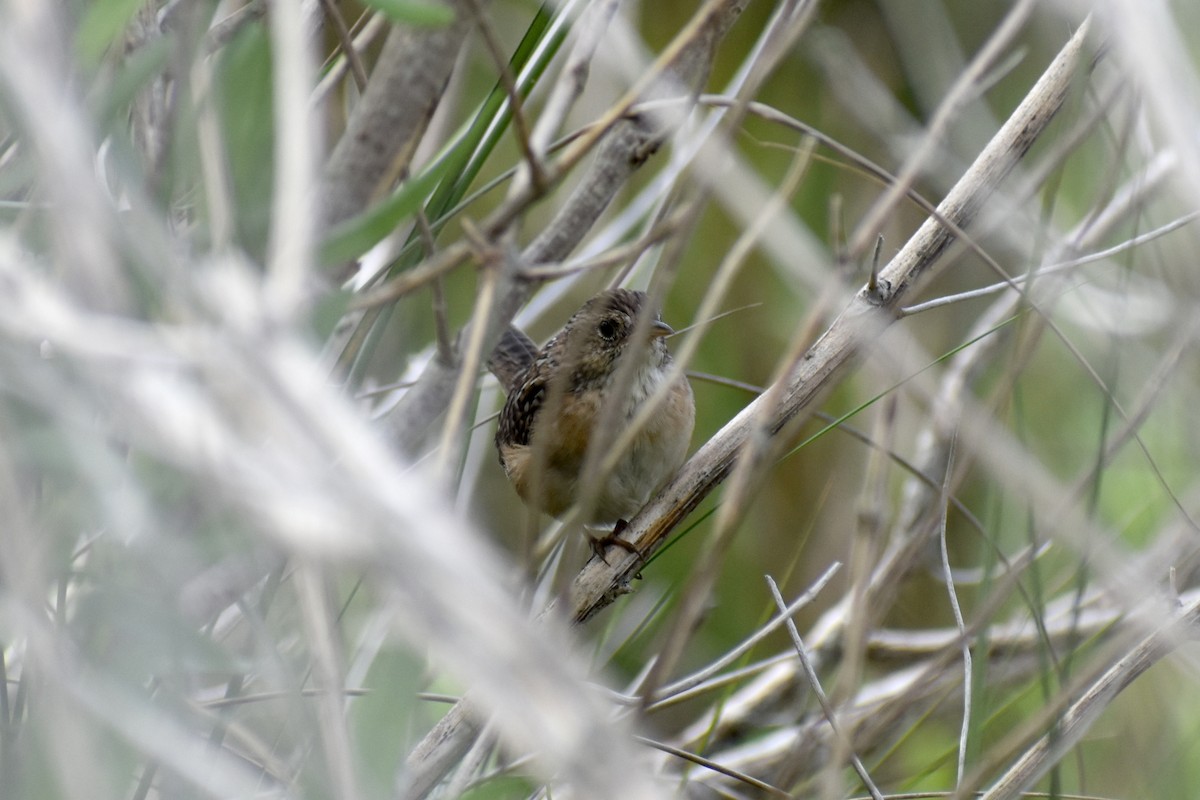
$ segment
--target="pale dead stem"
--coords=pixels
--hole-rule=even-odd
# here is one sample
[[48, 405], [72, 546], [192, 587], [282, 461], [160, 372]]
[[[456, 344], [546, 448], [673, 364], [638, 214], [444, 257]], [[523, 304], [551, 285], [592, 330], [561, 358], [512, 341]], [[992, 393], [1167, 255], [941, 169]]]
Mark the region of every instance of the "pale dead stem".
[[270, 307], [270, 313], [280, 319], [289, 319], [302, 308], [313, 274], [313, 252], [316, 241], [316, 203], [313, 198], [316, 183], [317, 141], [315, 126], [309, 112], [308, 96], [315, 81], [315, 69], [307, 46], [314, 22], [308, 18], [299, 0], [278, 0], [269, 16], [274, 66], [275, 163], [270, 234], [267, 249], [266, 301]]
[[[870, 438], [880, 446], [871, 450], [865, 470], [854, 540], [851, 551], [850, 582], [847, 620], [841, 648], [843, 655], [831, 704], [839, 708], [851, 698], [862, 681], [867, 662], [866, 642], [874, 618], [868, 603], [870, 582], [873, 569], [885, 544], [888, 497], [888, 456], [896, 439], [897, 396], [893, 394], [884, 399], [884, 411], [877, 416], [875, 435]], [[837, 791], [842, 766], [854, 751], [850, 737], [839, 735], [822, 780], [827, 792]], [[813, 685], [813, 674], [808, 674], [809, 686]], [[834, 716], [827, 710], [832, 726]], [[855, 771], [866, 770], [858, 764]], [[806, 674], [812, 668], [805, 665]]]

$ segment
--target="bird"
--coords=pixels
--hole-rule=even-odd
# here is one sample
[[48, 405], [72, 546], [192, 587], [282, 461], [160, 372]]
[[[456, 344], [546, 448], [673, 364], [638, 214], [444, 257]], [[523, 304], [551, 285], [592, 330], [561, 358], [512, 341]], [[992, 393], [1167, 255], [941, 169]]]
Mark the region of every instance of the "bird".
[[[580, 498], [582, 472], [598, 421], [606, 412], [615, 428], [604, 437], [611, 444], [661, 384], [670, 381], [670, 391], [602, 482], [585, 525], [610, 531], [604, 536], [588, 534], [594, 552], [603, 560], [605, 547], [611, 544], [641, 555], [632, 544], [619, 537], [627, 522], [682, 465], [690, 443], [695, 418], [694, 393], [683, 372], [672, 373], [672, 359], [664, 338], [675, 332], [656, 312], [640, 336], [636, 329], [640, 314], [650, 313], [645, 292], [617, 288], [605, 290], [588, 300], [540, 350], [527, 335], [510, 325], [503, 333], [487, 364], [508, 393], [494, 437], [501, 464], [520, 498], [530, 507], [560, 518]], [[616, 385], [617, 372], [626, 359], [633, 359], [632, 376], [624, 388]], [[614, 412], [601, 411], [615, 404]]]

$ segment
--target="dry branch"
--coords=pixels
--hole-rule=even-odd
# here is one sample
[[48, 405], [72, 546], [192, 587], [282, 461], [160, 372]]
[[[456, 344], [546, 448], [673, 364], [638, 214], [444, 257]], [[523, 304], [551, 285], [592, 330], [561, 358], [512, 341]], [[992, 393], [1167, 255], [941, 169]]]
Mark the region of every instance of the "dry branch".
[[325, 167], [322, 189], [324, 225], [328, 227], [348, 219], [361, 212], [402, 174], [441, 97], [463, 43], [470, 29], [470, 16], [458, 2], [452, 2], [456, 22], [446, 27], [395, 27], [388, 36], [366, 88]]

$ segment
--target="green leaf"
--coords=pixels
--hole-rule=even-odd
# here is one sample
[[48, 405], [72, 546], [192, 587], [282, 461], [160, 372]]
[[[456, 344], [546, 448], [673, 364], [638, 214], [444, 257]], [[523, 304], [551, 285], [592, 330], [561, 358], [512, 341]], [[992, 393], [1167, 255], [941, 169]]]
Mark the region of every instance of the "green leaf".
[[[445, 216], [465, 194], [508, 125], [512, 111], [504, 106], [508, 95], [498, 80], [467, 129], [446, 148], [433, 167], [405, 185], [387, 201], [334, 228], [326, 238], [321, 251], [321, 262], [328, 266], [356, 258], [391, 232], [404, 217], [415, 212], [419, 204], [428, 200], [426, 211], [435, 235], [446, 222]], [[551, 22], [550, 6], [542, 5], [508, 65], [513, 74], [519, 74], [535, 52]], [[556, 36], [550, 47], [543, 48], [542, 61], [526, 78], [519, 91], [525, 96], [565, 38], [565, 26]], [[440, 182], [445, 175], [453, 175], [452, 179]], [[399, 267], [393, 266], [388, 274], [394, 274]]]
[[221, 125], [223, 156], [227, 160], [238, 244], [259, 263], [264, 259], [269, 232], [273, 190], [275, 119], [273, 112], [273, 65], [268, 34], [262, 25], [246, 26], [223, 50], [219, 59], [214, 81]]
[[123, 33], [136, 12], [143, 4], [145, 0], [96, 0], [88, 8], [76, 34], [75, 47], [83, 64], [92, 65], [97, 63], [106, 51]]
[[396, 767], [396, 754], [406, 752], [411, 748], [414, 722], [426, 715], [425, 703], [417, 699], [417, 694], [425, 686], [423, 660], [406, 649], [388, 644], [381, 648], [371, 663], [362, 684], [370, 695], [351, 700], [348, 705], [348, 722], [354, 735], [363, 797], [389, 797]]
[[172, 44], [164, 37], [151, 42], [132, 53], [118, 65], [106, 90], [92, 102], [100, 129], [106, 130], [112, 125], [126, 119], [130, 108], [139, 93], [164, 71], [171, 55]]
[[[397, 208], [390, 211], [382, 207], [367, 212], [355, 220], [350, 220], [330, 233], [321, 249], [321, 261], [327, 265], [342, 263], [356, 257], [393, 230], [396, 221], [415, 210], [414, 199], [424, 203], [430, 226], [435, 236], [448, 221], [508, 126], [513, 111], [507, 107], [508, 94], [498, 79], [492, 90], [464, 131], [453, 138], [453, 143], [446, 147], [435, 166], [438, 178], [412, 187], [413, 195], [400, 196], [411, 187], [405, 186], [391, 199]], [[540, 7], [508, 65], [511, 73], [518, 76], [518, 92], [523, 97], [528, 95], [565, 39], [569, 25], [554, 26], [553, 3], [545, 2]], [[388, 278], [411, 266], [419, 256], [406, 248], [384, 273]], [[353, 359], [355, 364], [364, 364], [372, 349], [374, 340], [371, 336]], [[360, 324], [380, 324], [380, 319], [366, 316]], [[351, 228], [357, 228], [363, 239], [357, 242], [353, 241]], [[367, 217], [373, 213], [380, 216], [378, 229]], [[357, 365], [349, 371], [353, 375], [358, 373]], [[388, 218], [395, 220], [387, 225], [382, 224]], [[403, 213], [398, 213], [401, 204], [405, 207]], [[409, 245], [416, 240], [410, 235]]]
[[[436, 232], [445, 213], [461, 200], [508, 127], [512, 117], [512, 109], [507, 105], [508, 95], [501, 81], [497, 81], [478, 112], [465, 138], [471, 149], [455, 148], [461, 155], [462, 163], [453, 170], [456, 179], [441, 187], [427, 209]], [[512, 75], [520, 75], [538, 50], [553, 20], [550, 5], [542, 4], [507, 65]], [[569, 26], [558, 27], [547, 47], [541, 47], [540, 61], [525, 75], [518, 88], [521, 97], [527, 96], [564, 40]]]
[[310, 330], [316, 341], [326, 341], [332, 336], [338, 324], [347, 313], [353, 293], [343, 290], [338, 290], [325, 293], [317, 301], [311, 311], [309, 318]]
[[437, 3], [415, 2], [411, 0], [364, 0], [364, 4], [382, 12], [395, 22], [411, 25], [437, 27], [450, 25], [456, 19], [453, 10], [447, 6]]
[[385, 200], [361, 214], [333, 227], [321, 245], [319, 258], [322, 264], [328, 266], [350, 261], [360, 256], [384, 238], [405, 218], [415, 213], [430, 193], [446, 173], [449, 161], [442, 159], [416, 177], [404, 183], [398, 190]]

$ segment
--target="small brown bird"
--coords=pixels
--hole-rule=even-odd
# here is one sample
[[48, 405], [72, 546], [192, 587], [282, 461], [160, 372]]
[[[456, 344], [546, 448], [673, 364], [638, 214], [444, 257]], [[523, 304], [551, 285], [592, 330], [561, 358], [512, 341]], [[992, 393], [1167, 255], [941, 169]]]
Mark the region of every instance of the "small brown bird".
[[[522, 332], [510, 327], [503, 335], [488, 364], [508, 391], [495, 439], [501, 463], [519, 495], [529, 505], [557, 517], [569, 509], [580, 495], [579, 479], [601, 410], [614, 403], [619, 404], [612, 419], [616, 429], [604, 438], [612, 443], [648, 398], [667, 379], [672, 360], [663, 337], [675, 332], [655, 315], [643, 339], [634, 340], [634, 329], [647, 301], [643, 292], [612, 288], [592, 297], [540, 351]], [[615, 544], [635, 552], [633, 546], [618, 537], [626, 522], [683, 463], [694, 425], [694, 401], [691, 386], [682, 374], [673, 379], [670, 393], [603, 481], [588, 525], [614, 527], [608, 535], [592, 539], [593, 549], [603, 558], [603, 545]], [[634, 373], [626, 391], [615, 397], [614, 378], [623, 359], [634, 359]], [[545, 449], [535, 458], [534, 446]]]

